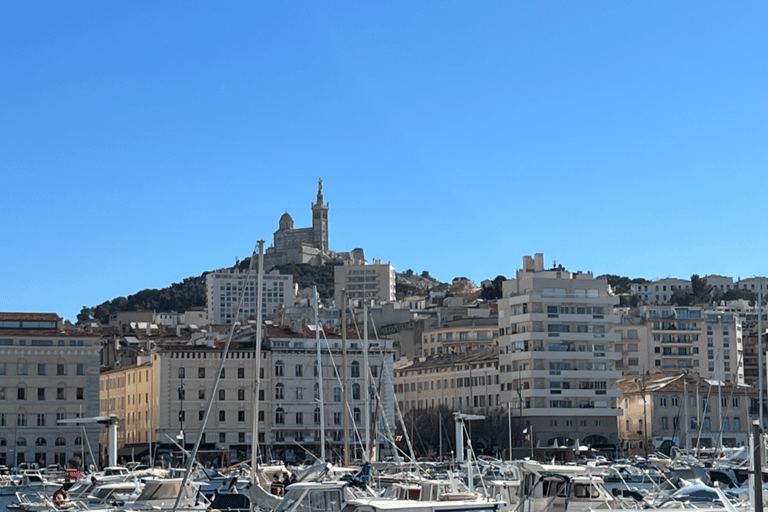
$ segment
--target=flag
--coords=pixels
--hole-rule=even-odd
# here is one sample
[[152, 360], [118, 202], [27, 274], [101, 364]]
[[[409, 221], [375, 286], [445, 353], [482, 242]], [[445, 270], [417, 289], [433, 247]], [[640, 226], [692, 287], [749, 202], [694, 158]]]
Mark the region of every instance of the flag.
[[396, 436], [395, 440], [396, 442], [400, 442], [401, 441], [403, 436]]
[[524, 435], [524, 440], [527, 441], [529, 440], [529, 427], [526, 427], [522, 432]]

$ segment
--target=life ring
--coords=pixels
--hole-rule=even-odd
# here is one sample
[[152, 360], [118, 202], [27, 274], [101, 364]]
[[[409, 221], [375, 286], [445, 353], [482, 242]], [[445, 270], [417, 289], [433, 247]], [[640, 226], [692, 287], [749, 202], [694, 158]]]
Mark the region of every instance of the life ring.
[[59, 489], [54, 493], [53, 498], [54, 505], [58, 507], [62, 506], [67, 499], [67, 491], [63, 489]]

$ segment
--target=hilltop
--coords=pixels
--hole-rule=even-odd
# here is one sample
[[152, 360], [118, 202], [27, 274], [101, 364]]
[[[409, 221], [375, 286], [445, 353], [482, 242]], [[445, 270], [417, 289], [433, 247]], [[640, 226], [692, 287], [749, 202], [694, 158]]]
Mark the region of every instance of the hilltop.
[[[146, 289], [125, 297], [121, 296], [92, 307], [84, 306], [77, 317], [77, 322], [81, 323], [95, 320], [103, 324], [108, 323], [111, 314], [123, 311], [182, 311], [194, 308], [206, 308], [205, 276], [211, 271], [206, 271], [199, 276], [187, 278], [180, 282], [161, 289]], [[280, 265], [273, 268], [283, 274], [290, 274], [301, 289], [316, 285], [321, 298], [332, 298], [334, 283], [333, 284], [334, 264], [328, 263], [321, 266], [314, 266], [306, 264], [296, 264]], [[431, 291], [447, 290], [449, 285], [432, 278], [427, 270], [417, 275], [411, 269], [401, 273], [396, 273], [396, 292], [399, 297], [418, 295], [426, 295]], [[249, 257], [235, 265], [239, 269], [246, 270], [249, 265]]]

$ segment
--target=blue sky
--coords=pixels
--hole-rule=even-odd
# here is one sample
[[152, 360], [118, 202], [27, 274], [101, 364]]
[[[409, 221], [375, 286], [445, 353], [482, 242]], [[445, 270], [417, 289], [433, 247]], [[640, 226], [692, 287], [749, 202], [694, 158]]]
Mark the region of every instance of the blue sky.
[[715, 273], [736, 277], [766, 275], [764, 209], [768, 128], [768, 33], [764, 27], [768, 6], [763, 2], [424, 1], [358, 2], [73, 2], [6, 2], [0, 5], [0, 164], [3, 178], [0, 310], [54, 312], [73, 321], [80, 309], [148, 288], [160, 288], [249, 256], [260, 237], [271, 243], [280, 216], [288, 210], [298, 227], [310, 226], [310, 208], [321, 177], [330, 211], [330, 247], [338, 252], [363, 247], [367, 257], [391, 262], [397, 270], [427, 271], [444, 282], [461, 275], [479, 281], [499, 275], [513, 276], [524, 255], [539, 252], [571, 269], [649, 278]]

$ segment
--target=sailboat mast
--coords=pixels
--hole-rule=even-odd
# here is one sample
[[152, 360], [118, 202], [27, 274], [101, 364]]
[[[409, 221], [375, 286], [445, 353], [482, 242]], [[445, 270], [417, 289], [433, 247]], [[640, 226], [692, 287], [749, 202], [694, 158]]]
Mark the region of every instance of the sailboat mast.
[[346, 290], [342, 288], [342, 370], [343, 374], [342, 378], [343, 412], [343, 462], [345, 466], [349, 466], [350, 461], [349, 454], [349, 425], [348, 406], [347, 383], [347, 370], [348, 366], [347, 359], [347, 345], [346, 340], [347, 336], [346, 313], [346, 302], [347, 304]]
[[260, 375], [261, 361], [261, 347], [263, 323], [262, 318], [262, 314], [263, 292], [262, 292], [264, 256], [263, 252], [264, 240], [258, 240], [258, 255], [257, 294], [257, 314], [255, 347], [253, 367], [253, 411], [251, 441], [252, 445], [251, 450], [251, 483], [256, 484], [256, 475], [258, 448], [258, 428], [259, 406]]
[[320, 427], [320, 460], [326, 462], [325, 447], [325, 433], [324, 412], [323, 389], [323, 379], [321, 353], [320, 340], [320, 332], [318, 306], [318, 295], [316, 286], [313, 286], [314, 307], [315, 329], [315, 333], [317, 361], [318, 396], [314, 397], [319, 403]]
[[371, 462], [371, 440], [370, 402], [369, 365], [368, 352], [369, 348], [368, 331], [368, 318], [367, 305], [364, 301], [363, 307], [364, 321], [363, 359], [364, 387], [364, 393], [363, 397], [364, 401], [365, 427], [365, 450], [366, 456]]

